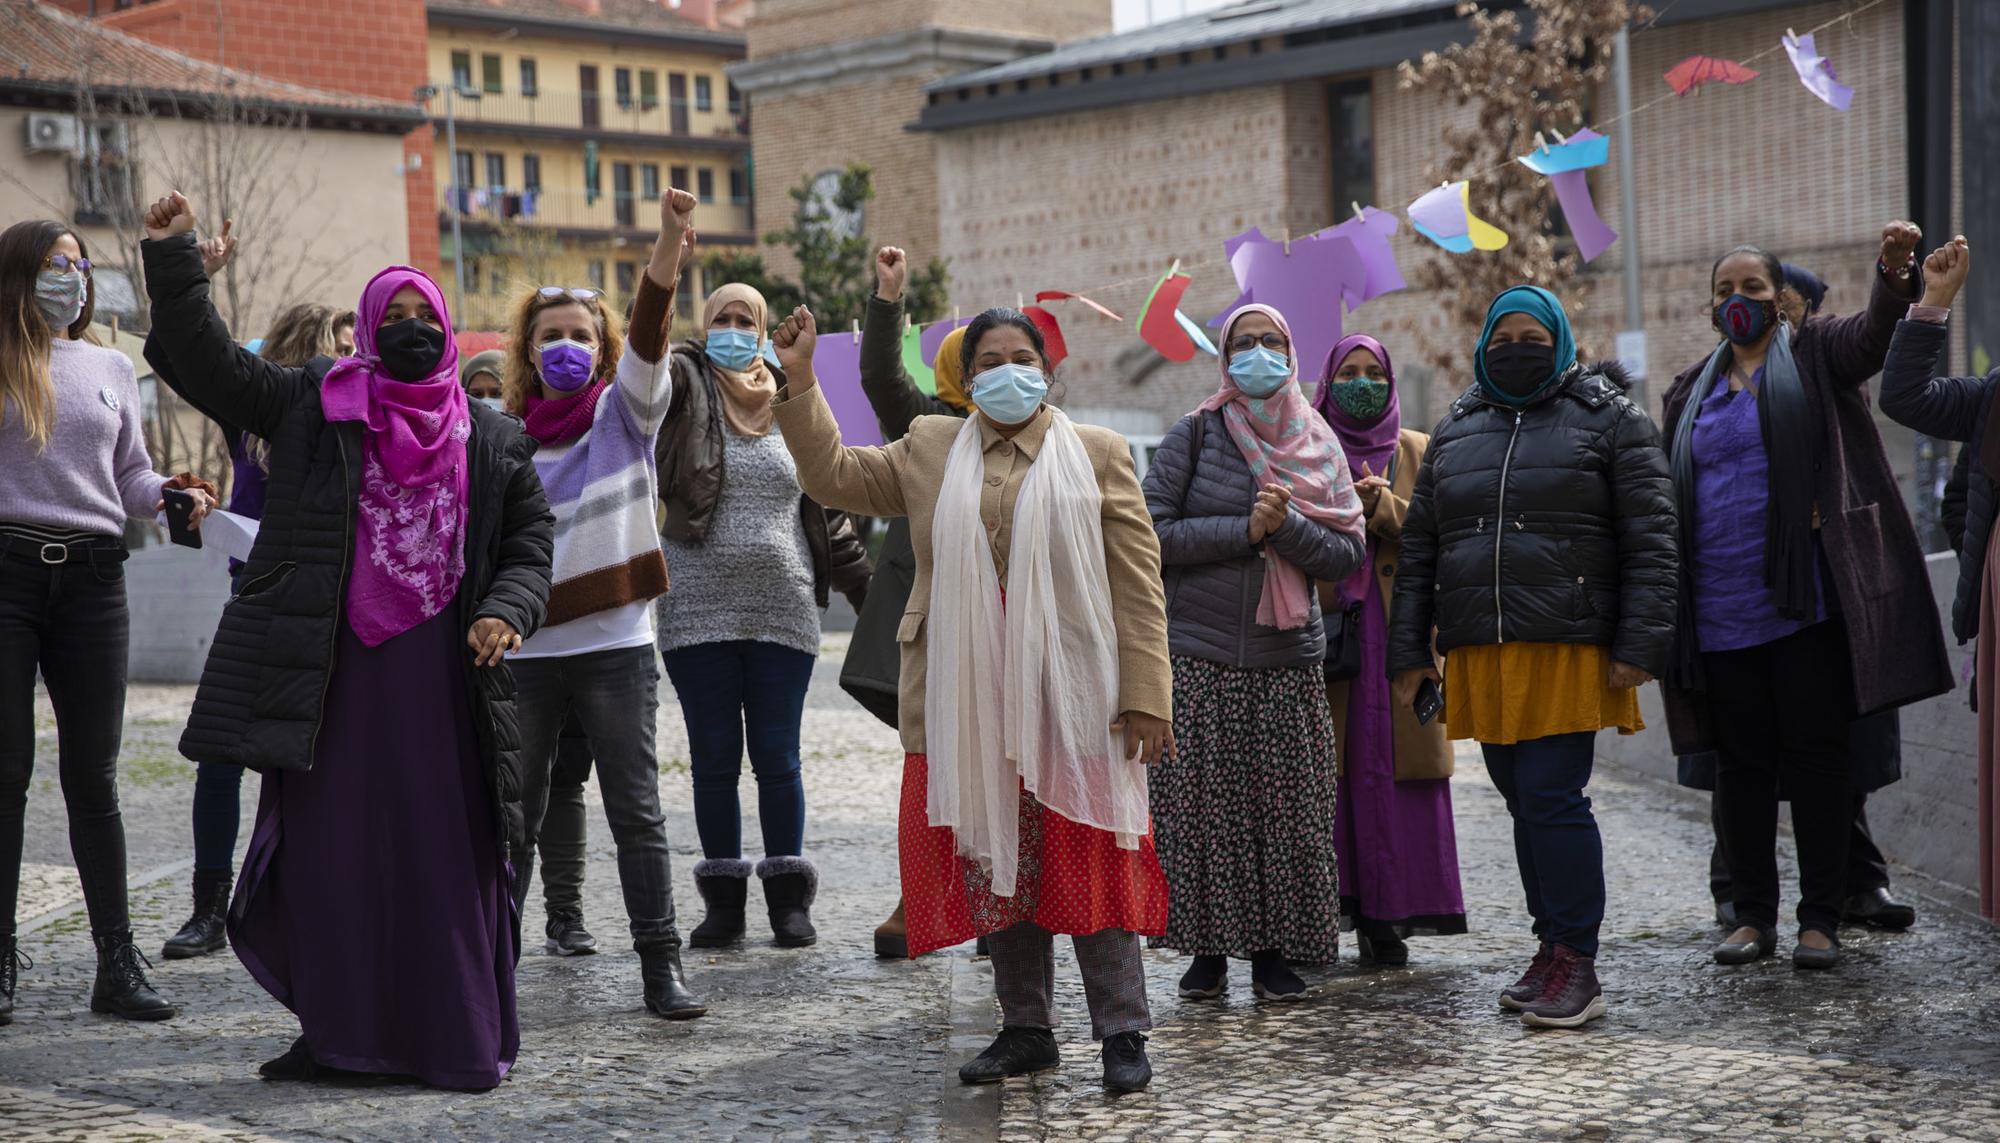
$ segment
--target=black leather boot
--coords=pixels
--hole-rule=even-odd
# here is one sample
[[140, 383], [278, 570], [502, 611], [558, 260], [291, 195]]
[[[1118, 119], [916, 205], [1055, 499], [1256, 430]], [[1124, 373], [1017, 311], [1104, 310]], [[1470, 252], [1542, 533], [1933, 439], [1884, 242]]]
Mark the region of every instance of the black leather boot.
[[0, 938], [0, 1026], [11, 1024], [13, 1017], [19, 970], [33, 967], [33, 961], [18, 950], [17, 939], [12, 936]]
[[90, 1005], [92, 1012], [115, 1014], [128, 1019], [153, 1021], [169, 1019], [177, 1015], [177, 1008], [158, 994], [148, 982], [143, 970], [151, 964], [133, 943], [129, 928], [93, 936], [98, 952], [98, 968]]
[[775, 943], [780, 947], [805, 947], [816, 943], [817, 935], [808, 911], [816, 897], [817, 873], [810, 862], [799, 856], [765, 857], [756, 870], [762, 881]]
[[708, 1007], [687, 987], [678, 942], [661, 942], [639, 948], [645, 1004], [650, 1011], [672, 1020], [690, 1019], [705, 1016]]
[[694, 875], [697, 888], [705, 904], [707, 914], [689, 936], [689, 946], [697, 948], [721, 948], [737, 944], [743, 937], [746, 925], [747, 881], [753, 868], [750, 862], [738, 859], [705, 859], [695, 866]]
[[231, 897], [233, 876], [227, 872], [219, 873], [196, 871], [193, 882], [193, 914], [177, 933], [168, 939], [163, 947], [163, 959], [187, 959], [219, 951], [227, 946], [226, 919]]

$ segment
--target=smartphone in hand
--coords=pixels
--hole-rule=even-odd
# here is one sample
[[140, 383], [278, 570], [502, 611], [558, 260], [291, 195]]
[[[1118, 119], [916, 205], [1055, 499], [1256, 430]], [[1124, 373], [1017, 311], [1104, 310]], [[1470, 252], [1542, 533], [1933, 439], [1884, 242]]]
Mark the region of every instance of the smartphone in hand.
[[195, 506], [195, 498], [188, 491], [177, 489], [163, 490], [164, 509], [167, 519], [171, 542], [179, 545], [199, 549], [203, 546], [201, 535], [192, 525], [192, 516]]
[[1444, 703], [1440, 688], [1434, 680], [1427, 678], [1421, 682], [1413, 703], [1414, 712], [1420, 725], [1427, 725], [1441, 713]]

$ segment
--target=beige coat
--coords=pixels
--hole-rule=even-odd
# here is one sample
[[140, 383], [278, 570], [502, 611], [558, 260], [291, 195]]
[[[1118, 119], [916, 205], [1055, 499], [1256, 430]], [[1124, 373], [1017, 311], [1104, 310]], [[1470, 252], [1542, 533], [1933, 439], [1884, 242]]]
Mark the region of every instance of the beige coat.
[[[805, 494], [822, 505], [875, 517], [909, 517], [915, 557], [915, 578], [897, 636], [900, 647], [899, 726], [905, 751], [925, 753], [926, 620], [932, 596], [932, 524], [950, 450], [966, 421], [955, 417], [925, 416], [912, 421], [908, 435], [880, 449], [843, 447], [839, 427], [818, 385], [794, 397], [782, 391], [775, 412]], [[1159, 546], [1125, 439], [1109, 430], [1077, 424], [1101, 492], [1104, 547], [1119, 658], [1118, 709], [1172, 720], [1172, 680]], [[1014, 509], [1022, 483], [1046, 435], [1052, 416], [1047, 410], [1008, 441], [980, 417], [985, 473], [980, 508], [1000, 582], [1007, 581]], [[946, 585], [946, 590], [970, 590], [973, 585]]]
[[[1381, 495], [1367, 518], [1368, 529], [1378, 541], [1373, 565], [1385, 611], [1392, 599], [1400, 550], [1400, 532], [1430, 438], [1424, 433], [1404, 428], [1399, 435], [1392, 486]], [[1441, 719], [1426, 726], [1419, 725], [1411, 708], [1392, 703], [1395, 781], [1448, 778], [1454, 773], [1453, 752]], [[1328, 695], [1338, 736], [1346, 737], [1349, 681], [1328, 683]], [[1336, 584], [1321, 582], [1319, 588], [1323, 613], [1334, 614], [1340, 607]], [[1386, 669], [1384, 662], [1363, 662], [1362, 670], [1380, 673]]]

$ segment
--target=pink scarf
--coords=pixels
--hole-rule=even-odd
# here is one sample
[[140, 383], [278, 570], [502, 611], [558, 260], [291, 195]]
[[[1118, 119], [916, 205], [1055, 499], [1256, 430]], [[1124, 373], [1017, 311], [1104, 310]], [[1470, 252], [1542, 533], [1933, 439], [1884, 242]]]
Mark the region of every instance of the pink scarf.
[[[1295, 343], [1290, 358], [1290, 375], [1283, 386], [1269, 398], [1252, 399], [1239, 390], [1222, 361], [1222, 387], [1199, 407], [1204, 411], [1221, 409], [1228, 432], [1241, 451], [1260, 490], [1265, 483], [1281, 483], [1292, 491], [1291, 506], [1319, 525], [1362, 537], [1363, 516], [1339, 437], [1309, 405], [1297, 383], [1298, 369]], [[1282, 630], [1303, 627], [1311, 617], [1311, 594], [1304, 574], [1267, 546], [1265, 580], [1256, 617], [1257, 623]], [[1225, 346], [1237, 321], [1251, 311], [1266, 314], [1291, 341], [1289, 325], [1276, 308], [1252, 303], [1229, 314], [1220, 339]]]
[[364, 430], [358, 531], [346, 602], [348, 624], [363, 644], [373, 647], [439, 614], [454, 598], [464, 572], [468, 442], [471, 430], [467, 399], [456, 378], [457, 347], [449, 332], [438, 370], [419, 382], [403, 382], [388, 375], [376, 354], [375, 334], [392, 297], [404, 287], [416, 287], [449, 331], [449, 315], [440, 289], [422, 270], [398, 266], [381, 271], [366, 285], [357, 311], [356, 354], [339, 360], [323, 379], [321, 399], [327, 421], [361, 421]]
[[529, 435], [542, 445], [562, 444], [582, 436], [593, 424], [597, 404], [612, 380], [607, 376], [579, 392], [560, 398], [545, 398], [533, 393], [526, 394], [524, 406], [524, 424]]

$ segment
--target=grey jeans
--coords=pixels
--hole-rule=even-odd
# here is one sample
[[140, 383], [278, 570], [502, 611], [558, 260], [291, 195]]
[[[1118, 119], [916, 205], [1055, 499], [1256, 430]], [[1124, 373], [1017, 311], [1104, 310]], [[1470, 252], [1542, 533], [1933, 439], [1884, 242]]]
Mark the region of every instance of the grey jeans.
[[547, 802], [536, 847], [541, 866], [545, 908], [551, 918], [560, 913], [581, 913], [586, 863], [587, 811], [583, 789], [593, 767], [589, 739], [573, 712], [561, 731], [548, 787]]
[[647, 646], [553, 658], [520, 659], [512, 662], [523, 759], [522, 796], [526, 831], [525, 844], [516, 857], [515, 905], [524, 908], [538, 840], [548, 805], [552, 769], [565, 720], [573, 714], [583, 731], [596, 766], [608, 822], [616, 845], [621, 886], [635, 946], [678, 945], [669, 852], [659, 794], [655, 748], [659, 671], [653, 647]]

